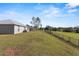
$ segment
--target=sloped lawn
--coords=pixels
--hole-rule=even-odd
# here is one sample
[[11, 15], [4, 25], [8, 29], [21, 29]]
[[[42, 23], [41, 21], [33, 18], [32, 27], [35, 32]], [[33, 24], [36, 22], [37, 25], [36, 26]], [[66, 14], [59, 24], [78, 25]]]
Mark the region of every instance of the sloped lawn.
[[42, 31], [35, 31], [31, 32], [27, 32], [14, 35], [0, 35], [0, 55], [20, 55], [29, 56], [27, 55], [32, 56], [41, 56], [39, 55], [43, 56], [46, 55], [44, 56], [48, 56], [52, 55], [50, 56], [59, 55], [79, 55], [79, 49], [71, 46], [67, 44], [52, 36]]
[[75, 39], [79, 39], [79, 33], [69, 32], [60, 32], [58, 31], [56, 32], [62, 35], [63, 35], [74, 38]]

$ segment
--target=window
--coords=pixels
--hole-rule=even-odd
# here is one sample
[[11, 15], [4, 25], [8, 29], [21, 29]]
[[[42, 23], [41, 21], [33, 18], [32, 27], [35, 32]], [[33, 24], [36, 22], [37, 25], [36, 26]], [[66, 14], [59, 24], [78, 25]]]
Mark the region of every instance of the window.
[[18, 26], [18, 33], [20, 30], [20, 26]]

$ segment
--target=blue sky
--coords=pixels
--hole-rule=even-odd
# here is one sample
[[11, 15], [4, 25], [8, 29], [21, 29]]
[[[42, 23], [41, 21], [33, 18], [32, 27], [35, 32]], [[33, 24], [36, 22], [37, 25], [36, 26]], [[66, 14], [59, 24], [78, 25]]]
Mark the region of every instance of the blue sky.
[[66, 27], [75, 26], [79, 25], [79, 4], [77, 3], [78, 4], [74, 3], [0, 3], [0, 20], [10, 19], [18, 21], [24, 24], [28, 24], [31, 25], [30, 22], [31, 21], [33, 16], [38, 17], [40, 17], [43, 27], [44, 26], [48, 25], [56, 27]]

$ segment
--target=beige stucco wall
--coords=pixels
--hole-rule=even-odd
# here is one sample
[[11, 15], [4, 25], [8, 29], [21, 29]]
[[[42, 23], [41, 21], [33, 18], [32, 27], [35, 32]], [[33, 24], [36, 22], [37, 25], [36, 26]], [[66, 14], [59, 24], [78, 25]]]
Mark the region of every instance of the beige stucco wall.
[[21, 26], [15, 25], [14, 28], [14, 34], [22, 33], [25, 29], [25, 28]]

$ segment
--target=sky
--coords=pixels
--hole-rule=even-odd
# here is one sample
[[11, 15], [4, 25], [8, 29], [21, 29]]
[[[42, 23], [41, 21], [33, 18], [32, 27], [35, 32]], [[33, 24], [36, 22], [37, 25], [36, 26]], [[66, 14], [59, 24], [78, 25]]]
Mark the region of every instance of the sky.
[[26, 25], [27, 24], [32, 25], [30, 23], [32, 19], [33, 15], [35, 17], [39, 17], [41, 20], [42, 26], [44, 27], [48, 25], [55, 27], [70, 27], [79, 26], [79, 3], [0, 3], [0, 20], [10, 19], [15, 20]]

